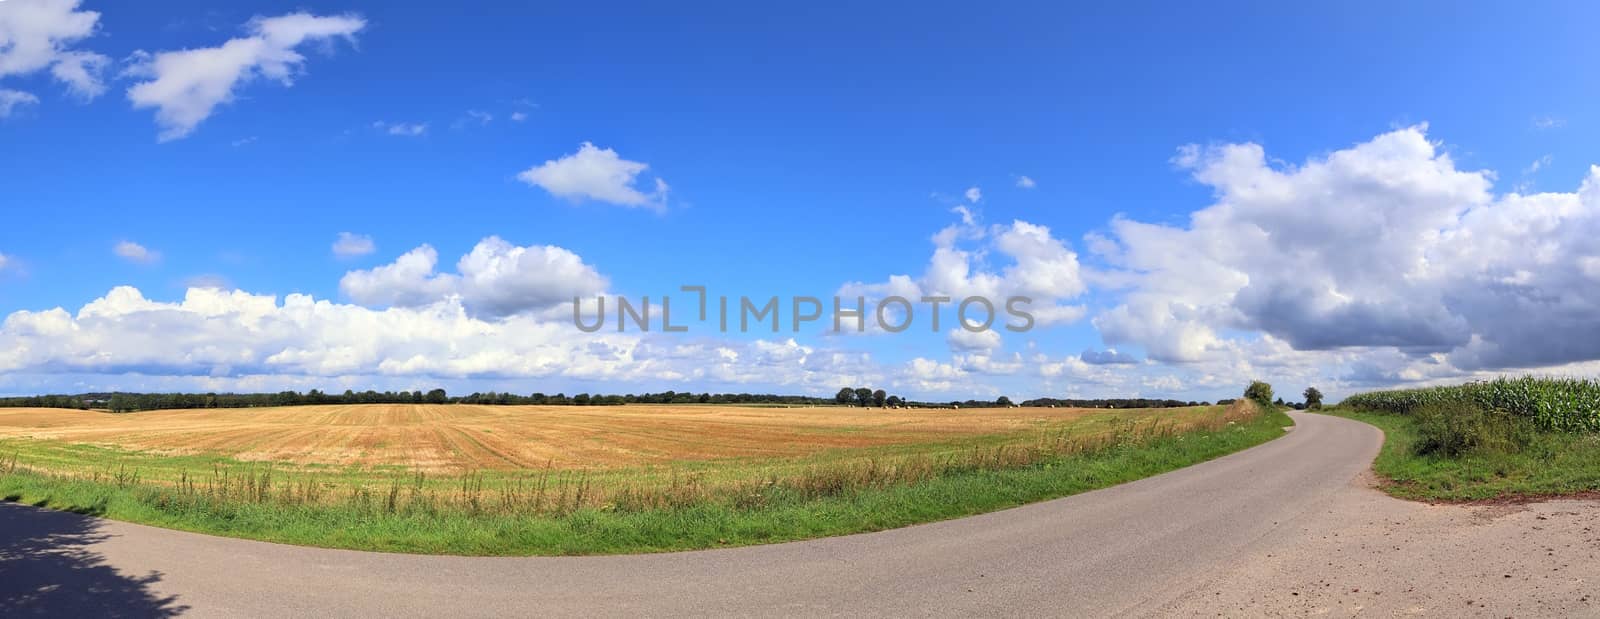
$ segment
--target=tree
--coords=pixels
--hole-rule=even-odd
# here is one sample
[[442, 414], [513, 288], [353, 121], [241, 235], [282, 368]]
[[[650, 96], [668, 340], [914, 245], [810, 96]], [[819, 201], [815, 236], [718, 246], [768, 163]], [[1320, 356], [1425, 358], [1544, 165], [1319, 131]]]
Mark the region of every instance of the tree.
[[890, 395], [886, 400], [886, 404], [889, 406], [898, 408], [904, 404], [904, 400], [896, 395]]
[[1272, 405], [1273, 397], [1273, 391], [1271, 385], [1262, 381], [1253, 381], [1247, 388], [1244, 393], [1244, 398], [1252, 400], [1263, 406], [1268, 406]]
[[1323, 395], [1319, 390], [1314, 387], [1308, 387], [1303, 394], [1305, 398], [1305, 404], [1308, 409], [1315, 410], [1321, 409]]
[[1008, 408], [1013, 406], [1013, 402], [1006, 396], [1002, 395], [996, 399], [996, 406], [1003, 408]]
[[433, 389], [426, 394], [426, 402], [432, 404], [445, 404], [448, 400], [447, 392], [443, 389]]
[[836, 402], [841, 405], [846, 405], [850, 404], [855, 394], [854, 390], [848, 387], [842, 387], [835, 397]]
[[861, 406], [865, 407], [871, 405], [873, 393], [871, 389], [863, 387], [855, 389], [855, 401]]
[[872, 392], [872, 398], [873, 406], [882, 408], [885, 404], [888, 396], [885, 390], [879, 389]]

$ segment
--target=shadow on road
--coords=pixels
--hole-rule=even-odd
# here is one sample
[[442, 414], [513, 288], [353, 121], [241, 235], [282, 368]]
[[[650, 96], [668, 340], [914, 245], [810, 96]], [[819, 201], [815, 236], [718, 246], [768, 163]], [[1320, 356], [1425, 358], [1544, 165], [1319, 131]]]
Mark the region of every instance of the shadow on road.
[[160, 573], [155, 572], [142, 576], [125, 575], [109, 565], [90, 547], [107, 537], [98, 532], [99, 521], [86, 515], [33, 508], [9, 502], [0, 502], [0, 613], [9, 616], [112, 617], [147, 618], [175, 616], [188, 608], [176, 605], [174, 596], [158, 597], [149, 587], [160, 580]]

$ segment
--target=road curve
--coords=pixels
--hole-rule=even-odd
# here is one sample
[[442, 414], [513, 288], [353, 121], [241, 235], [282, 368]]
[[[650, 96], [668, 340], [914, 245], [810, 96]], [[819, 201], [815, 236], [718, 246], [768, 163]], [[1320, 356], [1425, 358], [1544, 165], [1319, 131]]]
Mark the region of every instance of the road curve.
[[1106, 489], [973, 517], [868, 534], [745, 548], [635, 556], [524, 558], [482, 558], [398, 555], [297, 547], [187, 533], [0, 503], [0, 607], [20, 615], [107, 616], [626, 616], [737, 615], [1096, 616], [1146, 613], [1186, 596], [1208, 576], [1233, 566], [1248, 545], [1318, 508], [1368, 467], [1382, 445], [1382, 433], [1372, 426], [1336, 417], [1291, 412], [1297, 426], [1285, 438], [1189, 468]]

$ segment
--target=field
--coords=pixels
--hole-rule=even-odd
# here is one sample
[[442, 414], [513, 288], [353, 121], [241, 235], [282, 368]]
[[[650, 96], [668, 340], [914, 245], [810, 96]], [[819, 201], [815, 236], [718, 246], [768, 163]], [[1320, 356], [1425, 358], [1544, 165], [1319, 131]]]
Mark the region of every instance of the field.
[[1288, 418], [1241, 402], [1231, 406], [1122, 410], [1025, 408], [941, 410], [703, 406], [538, 407], [379, 405], [158, 411], [123, 414], [53, 409], [0, 409], [0, 493], [6, 499], [175, 528], [273, 541], [360, 549], [459, 554], [582, 554], [671, 550], [771, 542], [868, 531], [978, 513], [1112, 485], [1214, 458], [1279, 436]]
[[1509, 500], [1600, 492], [1600, 382], [1589, 379], [1521, 376], [1449, 386], [1372, 392], [1350, 396], [1329, 412], [1376, 425], [1385, 431], [1387, 441], [1373, 468], [1387, 480], [1386, 490], [1399, 497], [1438, 501]]
[[1114, 412], [1100, 409], [867, 409], [852, 407], [774, 408], [698, 405], [643, 405], [596, 407], [550, 406], [392, 405], [375, 404], [241, 409], [168, 410], [128, 414], [56, 409], [0, 409], [0, 441], [28, 439], [163, 455], [216, 455], [246, 462], [274, 462], [282, 468], [400, 468], [432, 474], [547, 468], [568, 469], [605, 469], [721, 459], [770, 459], [812, 455], [834, 450], [958, 442], [1032, 432], [1067, 429], [1092, 430], [1096, 422], [1164, 419], [1178, 421], [1200, 414], [1195, 409], [1145, 409]]

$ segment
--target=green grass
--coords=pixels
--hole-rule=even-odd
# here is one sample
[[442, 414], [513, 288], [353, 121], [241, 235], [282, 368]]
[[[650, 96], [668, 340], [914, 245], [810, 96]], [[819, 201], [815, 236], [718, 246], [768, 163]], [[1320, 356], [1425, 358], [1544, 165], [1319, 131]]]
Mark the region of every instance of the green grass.
[[1543, 431], [1532, 434], [1529, 443], [1512, 453], [1503, 450], [1479, 449], [1454, 457], [1437, 454], [1419, 454], [1417, 447], [1421, 437], [1418, 420], [1408, 415], [1384, 412], [1358, 411], [1341, 407], [1323, 412], [1366, 422], [1382, 429], [1387, 439], [1374, 465], [1374, 470], [1385, 480], [1384, 489], [1392, 495], [1407, 499], [1450, 502], [1495, 499], [1513, 499], [1563, 495], [1600, 490], [1600, 435], [1586, 433]]
[[[1210, 428], [1178, 433], [1159, 425], [1094, 436], [1091, 442], [1056, 438], [1057, 443], [976, 445], [961, 454], [918, 454], [896, 460], [858, 459], [811, 465], [799, 473], [721, 487], [715, 492], [658, 490], [636, 497], [623, 492], [597, 506], [581, 497], [587, 482], [570, 480], [549, 502], [562, 505], [577, 495], [570, 509], [528, 508], [532, 492], [521, 487], [482, 497], [483, 479], [470, 476], [447, 482], [460, 488], [441, 488], [442, 481], [403, 483], [398, 478], [388, 487], [358, 488], [337, 500], [317, 500], [324, 482], [294, 482], [260, 473], [153, 483], [126, 466], [91, 476], [50, 474], [0, 462], [0, 497], [35, 505], [196, 532], [305, 545], [368, 550], [463, 555], [559, 555], [652, 552], [770, 543], [881, 530], [981, 513], [1102, 488], [1181, 468], [1280, 437], [1289, 420], [1282, 412], [1269, 412]], [[181, 466], [221, 465], [202, 458]]]

